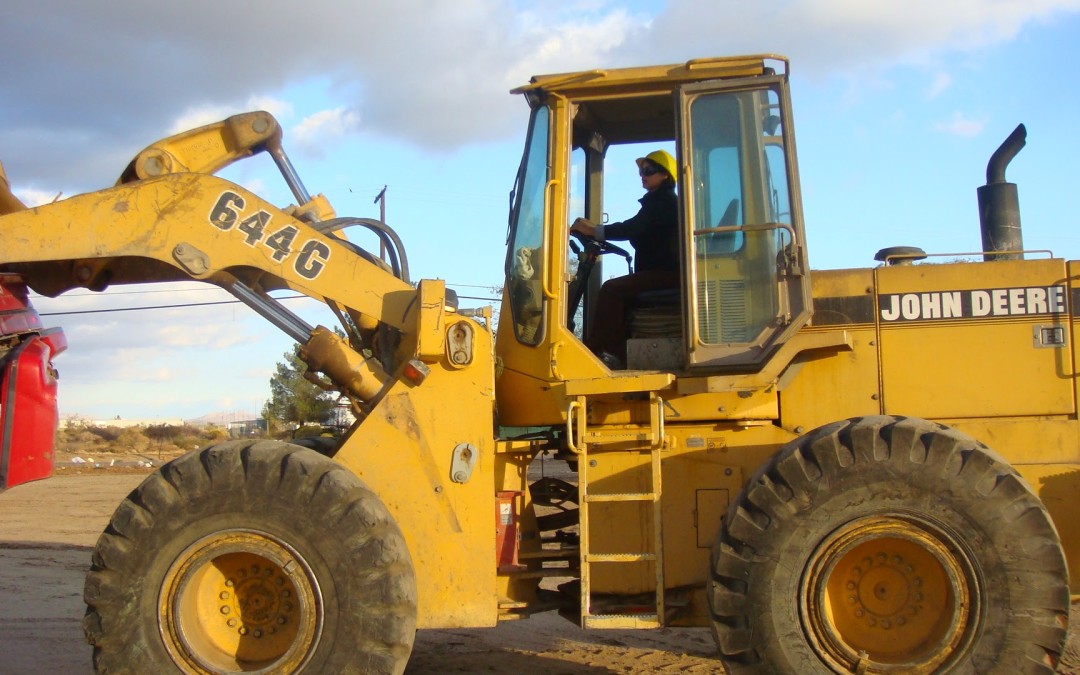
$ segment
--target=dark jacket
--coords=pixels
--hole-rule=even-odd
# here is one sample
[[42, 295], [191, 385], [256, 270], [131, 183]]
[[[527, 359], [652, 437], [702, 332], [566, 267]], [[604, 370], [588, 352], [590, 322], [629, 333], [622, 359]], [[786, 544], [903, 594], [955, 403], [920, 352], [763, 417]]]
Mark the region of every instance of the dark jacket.
[[618, 241], [628, 240], [635, 249], [635, 272], [641, 272], [653, 270], [676, 271], [680, 270], [678, 220], [678, 200], [673, 186], [665, 185], [645, 194], [639, 201], [642, 206], [636, 215], [625, 221], [606, 225], [603, 230], [603, 239]]

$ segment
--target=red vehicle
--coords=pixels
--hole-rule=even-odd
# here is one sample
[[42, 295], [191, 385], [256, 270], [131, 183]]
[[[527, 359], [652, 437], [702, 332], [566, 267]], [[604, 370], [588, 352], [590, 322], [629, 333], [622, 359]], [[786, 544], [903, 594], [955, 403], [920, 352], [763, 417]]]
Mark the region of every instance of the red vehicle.
[[39, 316], [30, 303], [27, 288], [19, 276], [4, 273], [0, 278], [0, 426], [0, 491], [30, 481], [50, 477], [53, 471], [55, 433], [58, 421], [57, 400], [57, 372], [52, 363], [52, 357], [67, 348], [66, 337], [60, 328], [44, 328]]
[[[51, 358], [67, 348], [66, 337], [60, 328], [44, 328], [39, 316], [30, 303], [27, 286], [18, 274], [0, 274], [0, 492], [23, 483], [51, 476], [53, 471], [54, 447], [58, 420], [57, 401], [57, 373]], [[28, 208], [11, 191], [2, 165], [0, 165], [0, 216]]]

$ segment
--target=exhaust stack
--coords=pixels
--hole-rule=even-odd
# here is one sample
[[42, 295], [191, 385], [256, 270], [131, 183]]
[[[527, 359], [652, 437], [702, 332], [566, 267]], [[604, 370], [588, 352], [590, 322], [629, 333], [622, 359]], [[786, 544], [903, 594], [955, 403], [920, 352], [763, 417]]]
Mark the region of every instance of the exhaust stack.
[[1020, 260], [1024, 258], [1017, 185], [1005, 181], [1005, 170], [1011, 161], [1026, 143], [1026, 128], [1021, 123], [991, 156], [987, 168], [987, 184], [977, 189], [978, 203], [984, 255], [984, 261], [1001, 260]]

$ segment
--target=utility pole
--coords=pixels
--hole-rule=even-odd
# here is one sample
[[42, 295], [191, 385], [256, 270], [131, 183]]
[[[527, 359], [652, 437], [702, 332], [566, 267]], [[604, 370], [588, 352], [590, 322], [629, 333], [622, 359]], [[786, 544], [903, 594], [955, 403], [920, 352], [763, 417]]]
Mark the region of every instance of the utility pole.
[[[373, 202], [380, 204], [380, 223], [381, 221], [384, 225], [386, 221], [385, 210], [385, 197], [387, 186], [385, 185], [378, 194]], [[386, 257], [386, 245], [384, 239], [380, 236], [380, 259], [385, 261]]]

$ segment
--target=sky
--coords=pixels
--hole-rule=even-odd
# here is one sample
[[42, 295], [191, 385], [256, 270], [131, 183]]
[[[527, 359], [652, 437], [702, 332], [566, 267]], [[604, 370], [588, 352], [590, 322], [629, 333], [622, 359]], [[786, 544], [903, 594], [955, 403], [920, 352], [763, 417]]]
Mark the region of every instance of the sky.
[[[248, 110], [267, 109], [282, 122], [285, 147], [309, 192], [325, 194], [340, 216], [379, 217], [375, 196], [386, 186], [386, 219], [404, 241], [413, 278], [443, 278], [469, 308], [494, 303], [502, 278], [508, 197], [523, 146], [528, 110], [523, 98], [507, 93], [536, 74], [681, 62], [705, 56], [776, 53], [789, 57], [809, 258], [814, 269], [874, 266], [877, 249], [908, 244], [939, 254], [980, 250], [976, 189], [985, 182], [987, 159], [1020, 122], [1028, 129], [1027, 145], [1008, 167], [1007, 179], [1018, 185], [1025, 248], [1080, 260], [1080, 230], [1071, 201], [1080, 136], [1066, 124], [1080, 104], [1080, 0], [682, 0], [626, 1], [428, 0], [371, 1], [193, 0], [177, 4], [137, 0], [8, 0], [0, 27], [0, 62], [9, 65], [0, 81], [0, 156], [15, 193], [31, 206], [111, 186], [134, 154], [161, 137]], [[94, 419], [192, 419], [212, 412], [255, 413], [269, 396], [269, 378], [293, 342], [245, 307], [218, 290], [193, 284], [118, 287], [100, 294], [78, 289], [56, 299], [32, 298], [47, 324], [63, 326], [70, 348], [58, 357], [61, 414]], [[256, 157], [228, 168], [222, 175], [282, 206], [294, 200], [267, 157]], [[606, 201], [612, 221], [633, 215], [641, 186], [630, 166], [625, 186], [612, 186]], [[333, 320], [313, 301], [284, 301], [312, 324]]]

